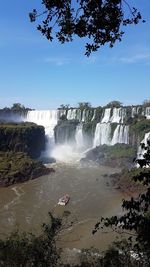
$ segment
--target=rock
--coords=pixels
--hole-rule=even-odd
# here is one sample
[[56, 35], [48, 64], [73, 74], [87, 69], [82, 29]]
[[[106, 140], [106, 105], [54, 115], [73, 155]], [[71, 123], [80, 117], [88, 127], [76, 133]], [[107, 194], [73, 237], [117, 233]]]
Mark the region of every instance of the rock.
[[0, 126], [0, 141], [1, 139], [0, 146], [0, 151], [7, 152], [7, 151], [22, 152], [27, 153], [30, 157], [34, 158], [38, 158], [43, 150], [45, 149], [45, 131], [43, 126], [39, 126], [33, 123], [29, 123], [25, 122], [27, 123], [1, 123]]
[[[4, 153], [6, 152], [0, 152], [0, 186], [8, 186], [16, 183], [20, 183], [24, 182], [28, 180], [37, 178], [41, 176], [49, 174], [55, 171], [53, 168], [48, 168], [39, 161], [34, 160], [25, 154], [21, 152], [13, 153], [14, 152], [10, 152]], [[9, 165], [9, 170], [8, 168]]]

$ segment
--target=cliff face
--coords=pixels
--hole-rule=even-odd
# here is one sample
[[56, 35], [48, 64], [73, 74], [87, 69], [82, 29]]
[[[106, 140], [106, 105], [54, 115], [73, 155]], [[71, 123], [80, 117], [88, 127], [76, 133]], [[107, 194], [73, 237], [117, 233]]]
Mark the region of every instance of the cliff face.
[[40, 155], [42, 150], [44, 150], [45, 146], [45, 134], [44, 127], [31, 123], [1, 123], [0, 126], [0, 151], [6, 152], [10, 151], [17, 152], [23, 152], [27, 153], [30, 157], [35, 158], [39, 157]]
[[6, 186], [26, 181], [30, 179], [34, 179], [40, 176], [48, 174], [54, 171], [52, 168], [47, 168], [40, 162], [34, 159], [40, 156], [41, 151], [45, 149], [45, 131], [43, 126], [39, 126], [33, 123], [9, 123], [0, 123], [0, 186]]
[[75, 141], [77, 136], [79, 127], [76, 126], [76, 120], [80, 126], [80, 136], [82, 127], [82, 139], [84, 140], [84, 144], [87, 149], [94, 146], [94, 147], [105, 144], [108, 145], [113, 145], [117, 143], [123, 143], [128, 144], [137, 148], [144, 137], [145, 133], [150, 131], [150, 106], [140, 106], [114, 107], [103, 107], [83, 109], [69, 109], [59, 110], [58, 117], [62, 115], [66, 117], [67, 122], [60, 125], [58, 122], [55, 133], [55, 137], [57, 144], [61, 139], [61, 142], [70, 142], [70, 135]]
[[76, 127], [78, 123], [78, 121], [74, 120], [59, 120], [58, 123], [54, 129], [55, 140], [56, 144], [70, 143], [75, 142], [75, 137]]
[[145, 135], [145, 133], [150, 132], [150, 120], [142, 119], [141, 120], [137, 120], [131, 123], [133, 124], [130, 125], [129, 132], [129, 143], [131, 146], [138, 147], [143, 139]]

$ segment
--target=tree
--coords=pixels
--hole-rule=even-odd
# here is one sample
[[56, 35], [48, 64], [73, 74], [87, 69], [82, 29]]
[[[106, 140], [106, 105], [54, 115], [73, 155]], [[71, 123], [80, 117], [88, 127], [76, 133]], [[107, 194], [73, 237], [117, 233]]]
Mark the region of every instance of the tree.
[[109, 102], [106, 106], [108, 108], [115, 108], [113, 107], [119, 108], [123, 105], [122, 104], [120, 101], [113, 101]]
[[59, 108], [57, 109], [64, 109], [62, 110], [66, 109], [64, 110], [69, 109], [70, 105], [68, 104], [63, 105], [65, 104], [61, 104]]
[[57, 266], [57, 263], [59, 259], [59, 252], [56, 247], [55, 239], [60, 229], [61, 225], [61, 221], [53, 217], [51, 213], [49, 213], [50, 219], [50, 224], [43, 224], [43, 232], [40, 236], [36, 236], [32, 234], [28, 235], [24, 233], [25, 234], [19, 235], [18, 233], [14, 233], [5, 240], [0, 240], [0, 266], [3, 267], [20, 267], [20, 266], [24, 267], [28, 267], [32, 266], [34, 267], [49, 266], [53, 267]]
[[19, 103], [14, 103], [11, 108], [11, 110], [16, 110], [20, 111], [21, 110], [25, 110], [25, 106]]
[[78, 108], [82, 110], [84, 109], [88, 109], [91, 108], [91, 104], [88, 102], [79, 102], [78, 104]]
[[[115, 216], [110, 217], [112, 218], [101, 218], [101, 222], [99, 222], [95, 225], [95, 229], [93, 230], [93, 234], [95, 234], [99, 228], [104, 226], [111, 227], [114, 231], [118, 231], [119, 228], [123, 234], [124, 232], [129, 235], [129, 241], [133, 248], [146, 263], [145, 267], [146, 266], [150, 266], [150, 230], [149, 232], [150, 226], [150, 138], [146, 145], [142, 143], [141, 145], [145, 152], [143, 155], [144, 159], [138, 159], [138, 161], [140, 168], [137, 175], [134, 176], [133, 179], [136, 182], [140, 182], [144, 186], [146, 186], [144, 193], [140, 194], [137, 198], [133, 198], [133, 197], [129, 200], [123, 200], [122, 207], [126, 211], [121, 217]], [[148, 168], [141, 168], [145, 166], [145, 162], [148, 166]], [[142, 165], [144, 160], [144, 166]]]
[[143, 103], [144, 107], [150, 107], [150, 100], [144, 100]]
[[37, 28], [50, 42], [56, 37], [60, 43], [69, 42], [73, 40], [73, 36], [77, 36], [81, 38], [85, 38], [86, 42], [88, 40], [85, 46], [86, 50], [85, 54], [89, 56], [92, 51], [96, 51], [102, 46], [108, 43], [110, 47], [113, 47], [116, 41], [121, 41], [124, 33], [123, 27], [132, 24], [138, 24], [142, 18], [140, 13], [135, 7], [131, 7], [126, 0], [78, 0], [74, 1], [68, 0], [43, 0], [42, 2], [43, 8], [44, 6], [43, 12], [38, 13], [36, 9], [29, 13], [29, 15], [31, 22], [38, 20], [39, 24]]

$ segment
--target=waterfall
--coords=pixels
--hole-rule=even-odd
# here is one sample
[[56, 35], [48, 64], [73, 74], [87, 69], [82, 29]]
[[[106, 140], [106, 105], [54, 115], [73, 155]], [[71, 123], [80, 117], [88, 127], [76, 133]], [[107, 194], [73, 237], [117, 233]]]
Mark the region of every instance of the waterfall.
[[78, 110], [74, 109], [69, 109], [67, 115], [67, 119], [70, 120], [76, 119], [76, 111]]
[[[148, 119], [150, 119], [150, 107], [143, 107], [143, 109], [139, 106], [133, 106], [129, 108], [124, 107], [116, 108], [107, 108], [103, 109], [102, 119], [101, 116], [101, 109], [97, 114], [97, 109], [85, 109], [83, 110], [75, 108], [64, 109], [54, 110], [43, 110], [39, 111], [35, 110], [27, 112], [26, 118], [23, 120], [36, 123], [36, 124], [44, 126], [46, 134], [48, 138], [48, 142], [47, 151], [54, 150], [57, 146], [57, 155], [62, 153], [62, 158], [65, 152], [64, 150], [67, 145], [67, 149], [69, 157], [71, 156], [71, 150], [73, 154], [76, 153], [76, 155], [82, 152], [85, 148], [89, 149], [92, 141], [94, 147], [105, 144], [108, 145], [113, 145], [119, 143], [129, 144], [129, 126], [123, 124], [126, 117], [128, 116], [133, 117], [137, 114], [143, 114]], [[64, 130], [62, 131], [60, 126], [60, 132], [59, 130], [60, 137], [63, 137], [66, 127], [70, 127], [73, 138], [71, 139], [70, 135], [66, 135], [66, 140], [63, 142], [61, 147], [55, 145], [54, 134], [54, 128], [57, 124], [59, 119], [62, 115], [66, 115], [67, 120], [77, 120], [81, 123], [76, 126], [76, 122], [71, 122], [64, 121]], [[90, 136], [85, 136], [85, 141], [83, 134], [83, 125], [87, 126], [91, 129], [87, 131]], [[99, 117], [99, 121], [96, 126], [95, 133], [93, 139], [93, 130], [95, 126], [95, 117], [97, 121]], [[112, 137], [112, 132], [114, 127], [113, 123], [117, 124]], [[72, 128], [71, 124], [72, 123], [73, 127]]]
[[111, 141], [110, 139], [111, 133], [111, 124], [109, 123], [97, 123], [95, 133], [94, 139], [93, 146], [94, 147], [105, 144], [110, 145]]
[[80, 123], [81, 121], [81, 116], [82, 114], [80, 109], [77, 109], [76, 114], [76, 118]]
[[147, 119], [150, 119], [150, 107], [146, 107], [145, 115]]
[[112, 108], [106, 108], [104, 112], [104, 116], [101, 122], [102, 123], [108, 123], [110, 121], [111, 109]]
[[112, 124], [113, 123], [123, 123], [124, 121], [124, 119], [126, 115], [126, 110], [122, 108], [113, 108], [113, 114], [110, 120]]
[[53, 145], [54, 147], [54, 128], [57, 124], [59, 115], [59, 111], [57, 110], [43, 110], [37, 111], [39, 110], [35, 110], [31, 111], [28, 111], [27, 116], [25, 119], [25, 121], [32, 122], [36, 123], [36, 124], [44, 126], [45, 129], [45, 133], [48, 139], [47, 148], [48, 152]]
[[82, 115], [82, 122], [86, 122], [88, 120], [89, 114], [89, 110], [84, 109]]
[[113, 114], [111, 118], [111, 122], [114, 123], [120, 123], [121, 118], [120, 115], [120, 108], [113, 108]]
[[117, 143], [123, 143], [128, 144], [129, 142], [129, 126], [123, 125], [117, 125], [116, 129], [115, 130], [111, 141], [111, 123], [97, 123], [95, 133], [94, 139], [93, 146], [94, 147], [105, 144], [108, 145], [113, 145]]
[[115, 129], [111, 143], [111, 145], [113, 145], [117, 143], [123, 143], [128, 144], [129, 142], [129, 126], [121, 125], [117, 125], [116, 129]]
[[94, 109], [94, 113], [92, 118], [92, 122], [95, 118], [96, 116], [96, 109]]
[[60, 110], [59, 111], [59, 116], [58, 114], [59, 119], [62, 115], [64, 115], [66, 116], [67, 114], [67, 110], [63, 109], [62, 109]]
[[134, 118], [136, 114], [137, 115], [139, 112], [140, 107], [138, 106], [134, 107], [132, 107], [131, 117]]
[[[142, 159], [144, 159], [145, 149], [142, 149], [141, 146], [139, 146], [137, 154], [137, 158]], [[147, 141], [150, 140], [150, 132], [149, 132], [145, 134], [144, 139], [140, 142], [143, 143], [144, 143], [146, 147], [147, 145]]]
[[82, 117], [82, 122], [86, 121], [85, 120], [86, 114], [86, 110], [83, 110]]
[[[106, 108], [104, 112], [104, 115], [101, 121], [101, 123], [109, 123], [107, 122], [116, 123], [123, 123], [124, 121], [124, 119], [126, 115], [126, 110], [123, 108], [116, 108], [110, 109], [112, 108]], [[111, 114], [111, 109], [112, 111], [112, 117]]]
[[76, 129], [75, 137], [77, 149], [79, 149], [79, 150], [83, 148], [84, 146], [84, 141], [82, 127], [83, 129], [82, 124], [79, 124]]

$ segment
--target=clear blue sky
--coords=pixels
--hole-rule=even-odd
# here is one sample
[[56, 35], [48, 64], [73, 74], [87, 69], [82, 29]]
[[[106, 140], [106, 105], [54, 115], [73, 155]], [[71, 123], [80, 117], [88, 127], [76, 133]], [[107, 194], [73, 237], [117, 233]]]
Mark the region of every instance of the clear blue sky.
[[94, 106], [103, 105], [112, 100], [119, 100], [125, 104], [135, 104], [140, 103], [145, 99], [150, 99], [150, 0], [128, 1], [135, 4], [140, 10], [146, 23], [126, 28], [126, 32], [121, 43], [117, 43], [113, 49], [105, 47], [97, 52], [92, 54], [90, 58], [84, 57], [84, 45], [79, 39], [69, 44], [63, 45], [59, 44], [55, 41], [54, 43], [49, 43], [36, 29], [35, 24], [29, 23], [28, 14], [35, 7], [40, 8], [40, 0], [1, 0], [0, 3], [0, 98], [0, 107], [9, 106], [15, 102], [19, 102], [29, 107], [40, 109], [46, 109], [57, 108], [61, 103], [75, 105], [79, 102], [84, 101], [90, 101]]

